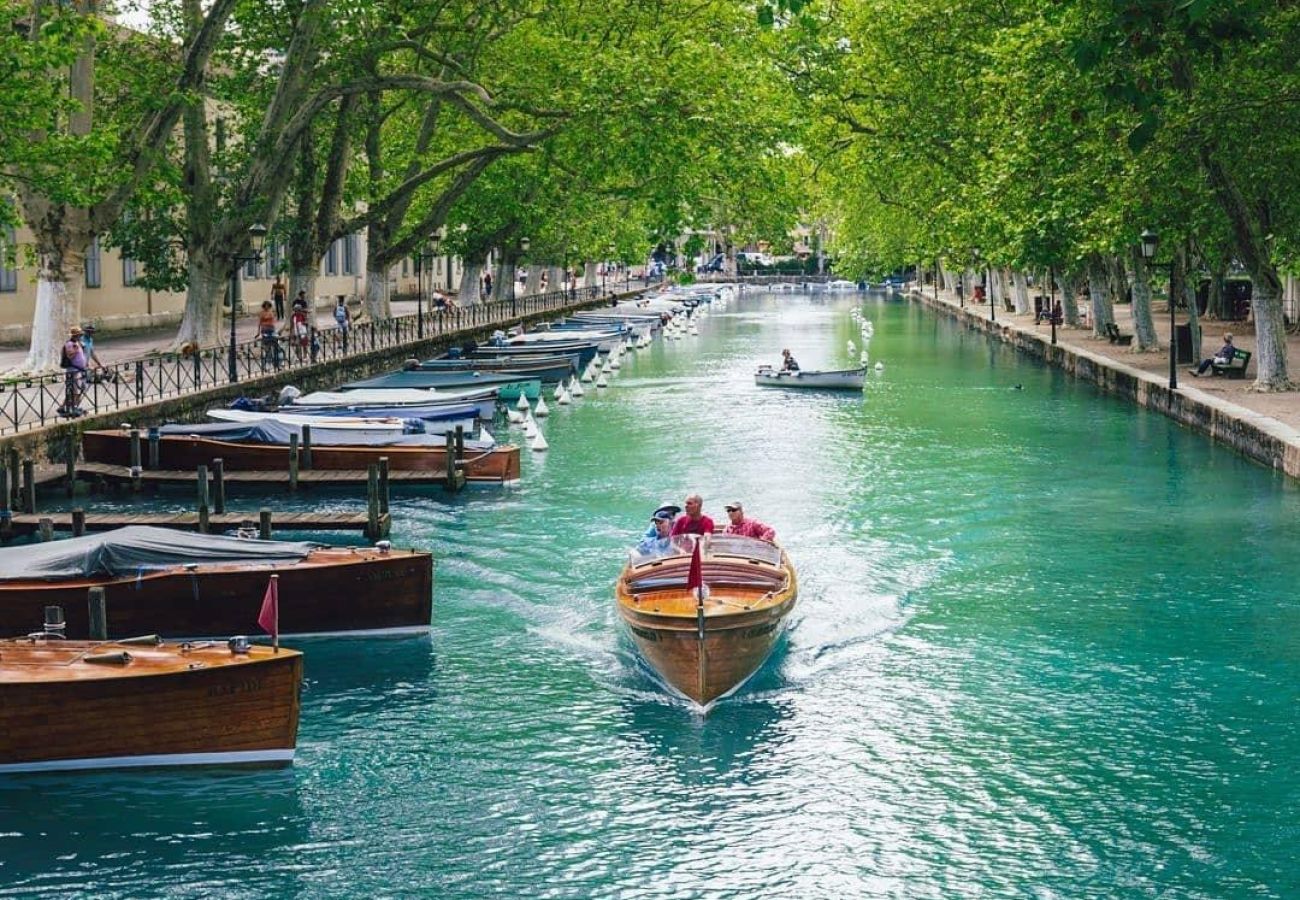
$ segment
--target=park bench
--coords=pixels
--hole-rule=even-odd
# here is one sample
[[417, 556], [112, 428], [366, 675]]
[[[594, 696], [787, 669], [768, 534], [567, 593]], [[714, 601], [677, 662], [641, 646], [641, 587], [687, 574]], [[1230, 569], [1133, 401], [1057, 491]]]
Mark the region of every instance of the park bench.
[[1235, 348], [1232, 359], [1221, 364], [1216, 360], [1212, 361], [1211, 367], [1214, 374], [1230, 378], [1244, 378], [1252, 355], [1251, 352]]
[[1120, 332], [1118, 326], [1114, 323], [1106, 323], [1105, 330], [1110, 343], [1125, 346], [1131, 345], [1134, 336], [1131, 334], [1125, 334]]

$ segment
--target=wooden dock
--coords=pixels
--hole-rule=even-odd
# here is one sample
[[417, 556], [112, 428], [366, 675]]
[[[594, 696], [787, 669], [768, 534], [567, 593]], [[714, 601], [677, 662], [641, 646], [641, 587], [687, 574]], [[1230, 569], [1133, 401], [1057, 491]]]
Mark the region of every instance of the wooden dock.
[[[85, 522], [80, 526], [86, 531], [105, 531], [128, 526], [139, 525], [194, 531], [200, 530], [200, 514], [196, 512], [174, 513], [88, 513], [79, 515]], [[367, 534], [371, 528], [367, 513], [307, 512], [274, 513], [270, 518], [271, 529], [279, 531], [357, 531]], [[14, 514], [11, 519], [12, 531], [17, 535], [37, 533], [45, 521], [52, 530], [70, 532], [79, 530], [72, 513]], [[247, 526], [257, 529], [262, 524], [258, 513], [210, 513], [206, 516], [208, 532], [223, 532]], [[378, 537], [388, 534], [390, 524], [388, 513], [380, 516]]]
[[[369, 473], [365, 470], [299, 470], [296, 477], [299, 486], [354, 486], [368, 484]], [[288, 471], [252, 471], [226, 470], [223, 477], [227, 484], [282, 486], [288, 487], [292, 481]], [[132, 476], [128, 467], [103, 463], [81, 462], [76, 465], [77, 478], [90, 480], [99, 479], [116, 483], [132, 483]], [[194, 485], [196, 478], [195, 471], [143, 469], [138, 476], [142, 484], [168, 485]], [[444, 485], [447, 479], [446, 472], [428, 471], [388, 471], [386, 480], [411, 485]]]

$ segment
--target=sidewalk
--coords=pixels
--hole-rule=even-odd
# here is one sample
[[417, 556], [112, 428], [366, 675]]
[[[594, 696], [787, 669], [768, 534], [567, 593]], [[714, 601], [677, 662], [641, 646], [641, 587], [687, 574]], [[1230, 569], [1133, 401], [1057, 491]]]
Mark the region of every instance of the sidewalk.
[[[124, 334], [105, 333], [96, 335], [95, 350], [97, 356], [104, 365], [168, 351], [177, 332], [176, 325], [162, 328], [135, 331]], [[0, 372], [20, 365], [27, 359], [28, 345], [0, 347]], [[239, 341], [252, 340], [258, 336], [257, 321], [258, 310], [239, 317], [236, 324], [236, 336]], [[316, 326], [318, 330], [333, 330], [336, 326], [331, 309], [318, 308], [316, 312]], [[392, 306], [393, 315], [416, 314], [418, 305], [415, 301], [393, 301]], [[228, 328], [228, 321], [223, 320], [224, 325]], [[426, 315], [430, 311], [426, 305]], [[283, 319], [278, 324], [283, 325]]]
[[[1177, 370], [1179, 392], [1191, 394], [1199, 393], [1233, 403], [1300, 431], [1300, 392], [1276, 393], [1258, 393], [1253, 390], [1257, 358], [1252, 358], [1245, 378], [1237, 379], [1209, 376], [1193, 377], [1190, 364], [1180, 363]], [[1164, 382], [1168, 379], [1169, 351], [1169, 321], [1167, 305], [1157, 304], [1152, 313], [1160, 347], [1155, 351], [1140, 352], [1134, 347], [1124, 347], [1093, 336], [1091, 327], [1058, 327], [1058, 343], [1101, 356], [1148, 373]], [[1225, 331], [1234, 334], [1234, 346], [1255, 354], [1256, 346], [1253, 323], [1244, 321], [1226, 322], [1202, 319], [1202, 355], [1209, 356], [1222, 345]], [[997, 309], [996, 323], [1049, 338], [1051, 327], [1046, 321], [1035, 326], [1033, 314], [1019, 315]], [[1300, 336], [1289, 335], [1287, 341], [1288, 371], [1293, 381], [1300, 383]], [[1134, 334], [1131, 305], [1116, 305], [1114, 309], [1116, 323], [1122, 333]], [[977, 307], [967, 301], [964, 313], [990, 319], [989, 305]], [[956, 294], [940, 290], [939, 301], [954, 307], [959, 306]], [[1176, 318], [1179, 324], [1187, 323], [1187, 312], [1179, 311]], [[933, 287], [927, 287], [924, 292], [927, 299], [933, 297]]]

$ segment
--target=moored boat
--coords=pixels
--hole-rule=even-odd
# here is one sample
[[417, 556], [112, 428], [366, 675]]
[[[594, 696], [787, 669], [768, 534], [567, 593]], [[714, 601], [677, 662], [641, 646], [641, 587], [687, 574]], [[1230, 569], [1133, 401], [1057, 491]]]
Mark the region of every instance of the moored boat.
[[842, 390], [862, 390], [865, 383], [866, 367], [847, 370], [827, 371], [799, 371], [777, 370], [770, 366], [761, 366], [755, 375], [755, 383], [760, 386], [770, 386], [792, 388]]
[[88, 588], [105, 590], [107, 636], [116, 637], [153, 632], [176, 637], [226, 635], [254, 630], [270, 574], [279, 575], [280, 632], [294, 635], [422, 633], [431, 622], [433, 562], [430, 553], [377, 547], [326, 547], [308, 542], [266, 541], [178, 532], [168, 529], [135, 526], [77, 538], [0, 549], [0, 634], [26, 633], [48, 605], [64, 607], [68, 637], [89, 638]]
[[0, 642], [0, 773], [186, 765], [286, 765], [293, 760], [299, 721], [302, 654], [293, 650], [219, 642], [172, 644], [151, 641], [107, 642], [64, 641], [39, 635]]
[[[291, 448], [288, 437], [289, 427], [272, 421], [163, 426], [158, 442], [159, 467], [166, 469], [193, 470], [199, 465], [211, 465], [212, 459], [221, 458], [227, 471], [288, 471]], [[386, 457], [391, 471], [446, 472], [449, 455], [445, 435], [400, 435], [389, 438], [345, 438], [344, 444], [330, 440], [328, 432], [313, 430], [312, 468], [318, 470], [341, 470], [360, 471]], [[468, 440], [462, 469], [470, 482], [513, 483], [521, 477], [518, 445], [493, 445]], [[123, 430], [91, 430], [82, 434], [83, 455], [86, 461], [125, 466], [130, 464], [130, 434]]]
[[664, 556], [640, 556], [634, 553], [620, 575], [616, 589], [616, 605], [643, 657], [671, 688], [704, 707], [739, 688], [759, 668], [772, 651], [797, 600], [797, 577], [786, 553], [779, 546], [763, 541], [730, 535], [710, 535], [701, 556], [701, 576], [705, 588], [703, 601], [697, 601], [696, 591], [688, 587], [693, 545], [691, 539], [676, 539], [672, 554]]
[[518, 378], [537, 378], [543, 383], [556, 383], [567, 378], [573, 373], [575, 366], [573, 358], [565, 355], [530, 356], [524, 357], [480, 357], [451, 359], [447, 358], [422, 361], [406, 371], [451, 372], [479, 371], [513, 375]]
[[401, 390], [429, 388], [455, 390], [490, 386], [496, 389], [498, 398], [505, 401], [515, 401], [522, 392], [531, 400], [537, 399], [541, 391], [541, 380], [535, 377], [520, 377], [507, 372], [500, 373], [472, 371], [454, 372], [438, 372], [414, 370], [405, 370], [343, 385], [340, 390], [344, 392], [359, 390], [371, 391], [396, 389]]

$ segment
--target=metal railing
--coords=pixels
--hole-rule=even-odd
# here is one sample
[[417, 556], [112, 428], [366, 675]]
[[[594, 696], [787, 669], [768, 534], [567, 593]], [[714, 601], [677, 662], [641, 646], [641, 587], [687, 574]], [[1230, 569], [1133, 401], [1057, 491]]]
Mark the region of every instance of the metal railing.
[[[201, 349], [192, 353], [165, 353], [123, 360], [83, 373], [70, 370], [0, 384], [0, 436], [12, 436], [74, 419], [64, 413], [76, 394], [75, 404], [86, 417], [186, 395], [230, 384], [228, 346]], [[503, 325], [540, 313], [559, 312], [593, 302], [602, 296], [599, 286], [487, 302], [465, 307], [449, 307], [373, 321], [351, 323], [348, 327], [311, 328], [305, 338], [288, 335], [269, 340], [258, 337], [236, 344], [236, 372], [239, 382], [328, 362], [355, 358], [371, 352], [409, 347], [413, 350], [422, 342]]]

